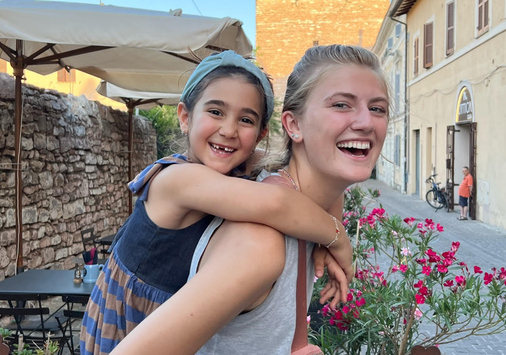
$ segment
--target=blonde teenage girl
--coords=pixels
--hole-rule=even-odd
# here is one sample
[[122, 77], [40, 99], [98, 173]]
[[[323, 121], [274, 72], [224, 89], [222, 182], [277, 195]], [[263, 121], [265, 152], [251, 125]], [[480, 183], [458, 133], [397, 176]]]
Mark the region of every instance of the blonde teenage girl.
[[[343, 237], [342, 225], [309, 198], [284, 187], [258, 183], [233, 177], [239, 174], [236, 170], [254, 153], [256, 145], [265, 136], [267, 124], [273, 110], [273, 96], [270, 83], [264, 73], [253, 64], [230, 50], [204, 59], [189, 79], [177, 110], [182, 131], [188, 135], [189, 148], [185, 154], [161, 160], [146, 169], [130, 184], [130, 188], [140, 195], [133, 213], [118, 232], [109, 261], [100, 276], [87, 307], [81, 332], [81, 354], [107, 354], [138, 324], [186, 283], [190, 271], [191, 259], [201, 235], [207, 230], [214, 214], [230, 220], [261, 223], [290, 234], [329, 246], [329, 250], [350, 277], [351, 273], [351, 246], [346, 236], [336, 240], [339, 229]], [[336, 295], [336, 303], [346, 290], [348, 280], [337, 269], [324, 300]], [[242, 235], [237, 234], [236, 241], [242, 240]]]
[[[226, 221], [216, 218], [200, 240], [192, 261], [192, 270], [189, 282], [152, 314], [119, 344], [113, 354], [124, 355], [144, 353], [161, 354], [245, 354], [289, 354], [295, 327], [295, 287], [297, 275], [297, 241], [265, 225]], [[340, 213], [337, 201], [348, 185], [368, 179], [380, 153], [387, 131], [389, 99], [386, 80], [382, 73], [379, 61], [374, 54], [360, 47], [332, 45], [310, 48], [289, 77], [282, 116], [283, 126], [287, 134], [286, 160], [273, 171], [295, 190], [313, 200], [330, 214]], [[307, 250], [311, 251], [312, 243], [307, 243]], [[308, 269], [312, 260], [308, 257]]]

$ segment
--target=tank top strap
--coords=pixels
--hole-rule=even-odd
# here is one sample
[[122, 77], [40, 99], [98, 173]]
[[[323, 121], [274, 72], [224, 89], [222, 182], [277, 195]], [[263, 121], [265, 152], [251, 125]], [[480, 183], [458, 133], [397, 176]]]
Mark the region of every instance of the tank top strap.
[[189, 280], [196, 274], [199, 263], [202, 256], [210, 240], [216, 229], [220, 227], [224, 220], [220, 217], [215, 217], [208, 226], [202, 235], [196, 247], [192, 258], [188, 280]]

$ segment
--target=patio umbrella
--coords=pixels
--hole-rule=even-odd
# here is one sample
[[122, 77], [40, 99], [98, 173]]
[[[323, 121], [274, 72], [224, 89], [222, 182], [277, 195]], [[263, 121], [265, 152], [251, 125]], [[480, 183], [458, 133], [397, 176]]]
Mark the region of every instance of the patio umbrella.
[[[136, 91], [124, 89], [110, 83], [103, 81], [102, 80], [96, 90], [101, 95], [116, 101], [125, 103], [127, 107], [129, 120], [128, 163], [129, 163], [128, 172], [128, 181], [133, 180], [133, 171], [132, 167], [133, 153], [133, 111], [135, 107], [146, 109], [152, 108], [157, 105], [177, 105], [179, 102], [180, 94], [145, 92]], [[129, 189], [129, 214], [131, 214], [133, 210], [132, 192]]]
[[197, 62], [196, 58], [203, 58], [215, 51], [231, 49], [243, 55], [251, 54], [252, 47], [243, 30], [240, 21], [226, 17], [221, 19], [180, 14], [182, 11], [162, 12], [119, 7], [71, 3], [19, 0], [0, 1], [0, 57], [11, 62], [16, 80], [15, 89], [15, 137], [16, 235], [18, 252], [17, 267], [22, 269], [21, 159], [21, 80], [25, 67], [40, 74], [48, 74], [64, 68], [75, 68], [119, 86], [133, 90], [180, 93]]

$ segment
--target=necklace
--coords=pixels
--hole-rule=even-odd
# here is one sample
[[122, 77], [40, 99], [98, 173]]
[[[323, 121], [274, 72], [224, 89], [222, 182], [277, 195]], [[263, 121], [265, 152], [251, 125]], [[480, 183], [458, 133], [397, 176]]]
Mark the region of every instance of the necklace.
[[296, 184], [294, 180], [291, 176], [284, 168], [278, 170], [278, 173], [283, 173], [289, 180], [292, 184], [293, 186], [296, 191], [299, 191], [299, 189]]

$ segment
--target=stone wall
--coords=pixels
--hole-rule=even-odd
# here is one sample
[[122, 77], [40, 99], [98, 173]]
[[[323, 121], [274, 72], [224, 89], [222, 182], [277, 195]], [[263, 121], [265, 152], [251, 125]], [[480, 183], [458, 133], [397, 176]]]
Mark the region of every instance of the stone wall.
[[[88, 101], [84, 96], [76, 97], [49, 90], [23, 85], [22, 170], [23, 188], [22, 192], [23, 248], [24, 267], [29, 269], [42, 268], [70, 269], [73, 265], [73, 256], [82, 252], [81, 231], [92, 226], [100, 237], [116, 232], [128, 215], [128, 118], [127, 113], [109, 108], [98, 103]], [[0, 72], [0, 280], [14, 273], [16, 265], [15, 218], [14, 126], [14, 78]], [[156, 134], [150, 122], [141, 117], [134, 117], [134, 151], [133, 168], [134, 174], [156, 159]]]

